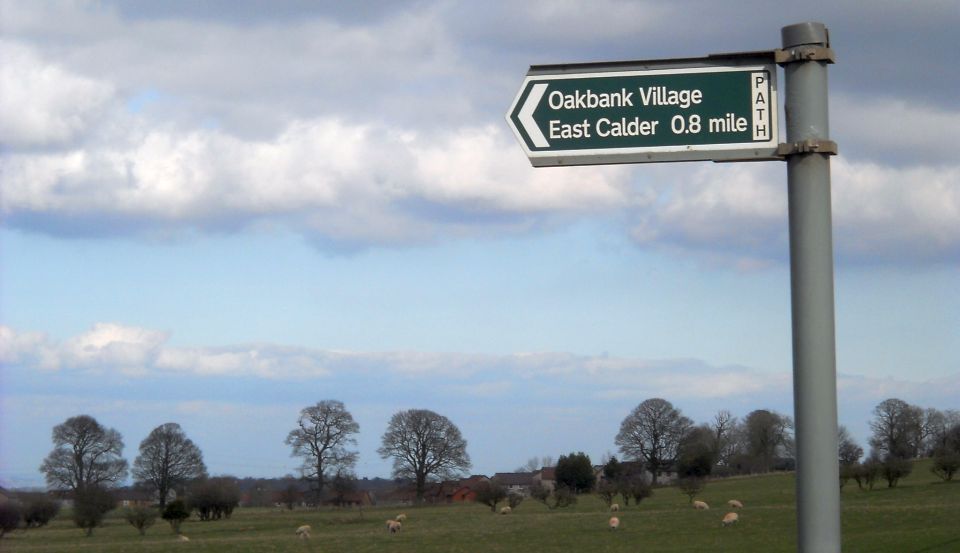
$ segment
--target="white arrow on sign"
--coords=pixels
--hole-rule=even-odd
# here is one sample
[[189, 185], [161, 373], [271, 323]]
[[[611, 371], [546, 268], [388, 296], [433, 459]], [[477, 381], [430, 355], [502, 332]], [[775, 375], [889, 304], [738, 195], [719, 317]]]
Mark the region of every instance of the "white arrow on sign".
[[532, 86], [531, 91], [518, 115], [518, 118], [527, 134], [530, 138], [535, 146], [543, 148], [551, 146], [539, 128], [533, 117], [533, 113], [539, 104], [548, 87], [548, 83], [539, 83]]

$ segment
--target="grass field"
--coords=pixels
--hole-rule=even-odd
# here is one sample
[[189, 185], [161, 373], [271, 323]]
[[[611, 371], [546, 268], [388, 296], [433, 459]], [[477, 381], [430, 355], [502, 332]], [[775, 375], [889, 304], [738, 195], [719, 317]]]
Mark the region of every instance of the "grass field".
[[[402, 509], [409, 517], [400, 535], [388, 535], [383, 522], [402, 510], [395, 508], [280, 512], [262, 509], [237, 509], [231, 519], [211, 522], [187, 521], [181, 529], [191, 542], [178, 542], [162, 519], [142, 537], [115, 512], [89, 539], [63, 515], [46, 528], [15, 532], [0, 540], [2, 552], [237, 552], [242, 553], [319, 552], [328, 553], [399, 552], [451, 553], [542, 552], [709, 552], [794, 552], [796, 539], [793, 474], [780, 474], [710, 482], [699, 497], [714, 506], [707, 512], [692, 510], [686, 496], [671, 488], [660, 488], [639, 506], [631, 505], [618, 513], [622, 527], [615, 532], [607, 529], [608, 511], [596, 496], [582, 496], [576, 506], [552, 511], [529, 499], [507, 516], [495, 515], [482, 505], [458, 505]], [[929, 472], [929, 462], [920, 462], [911, 476], [894, 489], [877, 487], [873, 492], [859, 491], [853, 482], [842, 492], [844, 553], [960, 553], [960, 482], [942, 483]], [[726, 500], [733, 497], [745, 502], [738, 526], [720, 528]], [[300, 542], [293, 533], [300, 524], [310, 524], [314, 531], [310, 542]]]

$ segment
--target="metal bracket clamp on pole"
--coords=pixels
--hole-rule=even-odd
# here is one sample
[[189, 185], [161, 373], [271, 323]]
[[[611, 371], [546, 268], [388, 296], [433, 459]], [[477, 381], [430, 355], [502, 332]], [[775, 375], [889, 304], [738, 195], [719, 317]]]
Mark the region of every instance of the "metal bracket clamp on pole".
[[805, 45], [785, 50], [781, 49], [774, 50], [774, 61], [779, 65], [783, 66], [791, 63], [811, 61], [822, 61], [832, 64], [836, 62], [836, 58], [833, 49], [828, 46], [821, 46]]
[[778, 144], [776, 154], [783, 158], [799, 154], [818, 153], [828, 155], [838, 155], [838, 149], [837, 143], [831, 140], [807, 139], [803, 141], [790, 143], [782, 143]]

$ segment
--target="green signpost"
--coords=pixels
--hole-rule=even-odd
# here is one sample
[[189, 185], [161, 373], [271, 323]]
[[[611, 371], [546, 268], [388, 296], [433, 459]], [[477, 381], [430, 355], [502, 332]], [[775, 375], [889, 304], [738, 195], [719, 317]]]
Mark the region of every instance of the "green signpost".
[[629, 63], [532, 67], [507, 115], [507, 120], [534, 166], [710, 160], [724, 161], [777, 159], [778, 144], [776, 67], [771, 57], [748, 57], [731, 55], [689, 60], [644, 61], [641, 67], [631, 67]]

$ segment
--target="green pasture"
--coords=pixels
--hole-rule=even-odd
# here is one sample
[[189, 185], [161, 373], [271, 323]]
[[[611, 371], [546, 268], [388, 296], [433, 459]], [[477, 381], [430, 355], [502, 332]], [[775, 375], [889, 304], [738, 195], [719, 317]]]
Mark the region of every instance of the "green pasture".
[[[231, 519], [211, 522], [186, 521], [181, 530], [191, 541], [178, 543], [166, 522], [160, 520], [142, 537], [115, 512], [88, 538], [63, 515], [46, 528], [16, 531], [0, 540], [0, 551], [7, 552], [236, 552], [240, 553], [305, 552], [341, 553], [384, 552], [452, 553], [461, 552], [708, 552], [795, 552], [794, 477], [791, 473], [711, 481], [699, 497], [712, 505], [710, 511], [694, 511], [685, 495], [672, 488], [660, 488], [639, 506], [631, 505], [617, 513], [622, 527], [614, 532], [606, 527], [610, 514], [597, 496], [582, 496], [575, 506], [552, 511], [529, 498], [509, 515], [496, 515], [482, 505], [456, 505], [415, 508], [379, 507], [365, 509], [280, 511], [264, 509], [237, 509]], [[960, 551], [960, 483], [943, 483], [929, 473], [929, 462], [920, 462], [910, 477], [891, 490], [883, 482], [872, 491], [860, 491], [852, 481], [842, 491], [844, 553], [944, 553]], [[726, 500], [734, 498], [744, 502], [739, 525], [721, 529]], [[400, 535], [387, 534], [384, 521], [403, 511], [409, 516]], [[294, 537], [294, 530], [303, 523], [313, 526], [313, 538], [305, 542]]]

